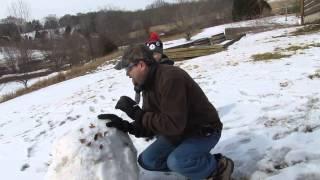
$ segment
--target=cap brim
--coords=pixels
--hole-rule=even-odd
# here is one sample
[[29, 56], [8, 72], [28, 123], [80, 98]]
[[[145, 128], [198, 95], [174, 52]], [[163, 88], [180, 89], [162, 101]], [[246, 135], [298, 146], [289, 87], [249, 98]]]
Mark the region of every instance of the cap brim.
[[118, 62], [117, 63], [114, 67], [114, 69], [119, 70], [121, 70], [125, 68], [122, 64], [124, 64], [120, 61]]

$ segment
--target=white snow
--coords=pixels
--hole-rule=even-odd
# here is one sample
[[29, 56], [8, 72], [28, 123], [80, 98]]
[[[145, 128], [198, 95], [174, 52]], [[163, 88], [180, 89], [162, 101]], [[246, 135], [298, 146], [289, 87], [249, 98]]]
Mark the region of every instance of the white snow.
[[32, 56], [31, 56], [33, 60], [44, 60], [45, 57], [44, 56], [45, 52], [44, 51], [36, 50], [32, 50]]
[[[41, 34], [43, 31], [47, 31], [48, 32], [50, 37], [49, 38], [51, 38], [51, 36], [55, 34], [55, 31], [58, 31], [60, 35], [64, 33], [65, 31], [65, 27], [59, 27], [61, 28], [53, 29], [44, 29], [39, 31]], [[33, 32], [25, 33], [21, 34], [22, 37], [26, 36], [31, 38], [34, 39], [35, 39], [36, 31], [31, 31]]]
[[3, 63], [5, 63], [5, 58], [4, 60], [5, 57], [3, 53], [3, 47], [0, 47], [0, 65]]
[[46, 178], [50, 180], [59, 180], [63, 179], [74, 180], [87, 180], [89, 176], [90, 179], [109, 180], [111, 179], [116, 180], [137, 180], [139, 173], [137, 163], [131, 163], [137, 161], [137, 153], [128, 135], [116, 130], [113, 128], [107, 128], [105, 125], [105, 121], [97, 120], [93, 123], [84, 125], [74, 129], [55, 142], [52, 157], [53, 161], [50, 166]]
[[[4, 83], [0, 84], [0, 98], [1, 100], [2, 96], [7, 94], [12, 93], [20, 89], [23, 89], [24, 87], [23, 83], [18, 82], [14, 81], [12, 82]], [[29, 87], [34, 84], [38, 82], [49, 78], [57, 75], [59, 73], [55, 72], [45, 76], [39, 77], [31, 79], [28, 81], [28, 85]], [[40, 71], [37, 72], [41, 72], [41, 69]], [[5, 74], [4, 76], [1, 77], [5, 77]]]
[[25, 75], [25, 74], [29, 75], [39, 73], [48, 71], [50, 69], [43, 69], [39, 70], [26, 73], [18, 74], [10, 74], [1, 76], [0, 79], [2, 79], [10, 77], [15, 77], [20, 76], [18, 77]]
[[[319, 42], [320, 32], [308, 35], [290, 36], [290, 32], [295, 31], [295, 27], [254, 34], [249, 34], [223, 52], [186, 61], [175, 63], [186, 70], [199, 84], [210, 100], [217, 108], [224, 126], [221, 140], [211, 153], [221, 152], [235, 161], [235, 170], [233, 176], [237, 179], [246, 178], [255, 180], [264, 179], [276, 180], [289, 179], [320, 179], [320, 143], [318, 139], [320, 135], [320, 96], [319, 92], [320, 78], [311, 79], [307, 77], [320, 69], [320, 47], [312, 47], [295, 51], [282, 50], [293, 45], [302, 46]], [[57, 161], [62, 158], [53, 158], [49, 153], [56, 151], [53, 142], [70, 142], [72, 138], [63, 138], [66, 133], [78, 131], [80, 126], [84, 127], [89, 124], [97, 124], [96, 114], [105, 113], [114, 113], [127, 120], [129, 118], [123, 113], [113, 108], [120, 96], [127, 95], [133, 98], [134, 94], [130, 79], [125, 76], [125, 72], [114, 70], [111, 64], [100, 68], [94, 73], [69, 80], [34, 92], [0, 104], [0, 167], [3, 179], [44, 179], [48, 171], [48, 164]], [[292, 56], [270, 61], [253, 62], [251, 57], [253, 54], [279, 51]], [[177, 174], [153, 173], [142, 170], [140, 179], [184, 179]], [[140, 153], [151, 143], [130, 136], [138, 152]], [[79, 154], [80, 159], [85, 157], [89, 151]], [[95, 131], [82, 138], [90, 139]], [[125, 149], [120, 148], [115, 150], [124, 153]], [[74, 146], [82, 151], [84, 147]], [[212, 35], [217, 31], [212, 28]], [[132, 173], [124, 170], [124, 174]], [[76, 139], [77, 135], [70, 135]], [[69, 148], [62, 145], [62, 149]], [[209, 30], [204, 32], [210, 34]]]
[[[210, 37], [217, 34], [224, 33], [226, 28], [238, 27], [257, 26], [279, 25], [298, 25], [299, 23], [299, 18], [294, 15], [289, 15], [286, 19], [286, 17], [282, 15], [277, 15], [279, 16], [272, 16], [254, 20], [242, 21], [241, 22], [225, 24], [208, 28], [205, 29], [200, 33], [196, 35], [191, 38], [191, 41], [197, 39]], [[188, 42], [184, 39], [177, 39], [179, 40], [168, 41], [163, 43], [165, 49], [168, 48], [184, 44]]]
[[35, 39], [35, 37], [36, 31], [31, 31], [33, 32], [25, 33], [21, 34], [22, 37], [26, 37], [25, 36], [29, 37], [33, 39]]
[[4, 56], [0, 51], [0, 64], [5, 62], [4, 57]]
[[[44, 56], [45, 52], [40, 50], [31, 50], [31, 58], [34, 60], [44, 60]], [[2, 52], [4, 51], [0, 51], [0, 63], [5, 63], [5, 54]]]

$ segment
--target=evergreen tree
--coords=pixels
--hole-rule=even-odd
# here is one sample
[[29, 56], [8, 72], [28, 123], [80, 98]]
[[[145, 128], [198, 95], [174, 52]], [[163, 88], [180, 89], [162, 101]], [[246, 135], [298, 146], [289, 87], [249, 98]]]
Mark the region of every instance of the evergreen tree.
[[268, 10], [271, 11], [271, 6], [264, 0], [234, 0], [233, 5], [233, 9], [232, 14], [234, 22], [235, 21], [255, 18], [259, 16], [263, 13], [264, 10]]

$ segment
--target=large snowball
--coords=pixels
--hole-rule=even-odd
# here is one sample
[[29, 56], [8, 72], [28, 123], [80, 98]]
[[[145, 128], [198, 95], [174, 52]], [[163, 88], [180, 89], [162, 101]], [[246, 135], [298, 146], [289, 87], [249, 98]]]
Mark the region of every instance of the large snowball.
[[52, 162], [49, 168], [46, 178], [49, 180], [65, 180], [63, 179], [72, 180], [137, 180], [139, 172], [136, 159], [137, 153], [129, 136], [113, 128], [107, 128], [104, 121], [98, 120], [93, 123], [86, 124], [70, 132], [57, 140], [54, 144], [52, 155]]

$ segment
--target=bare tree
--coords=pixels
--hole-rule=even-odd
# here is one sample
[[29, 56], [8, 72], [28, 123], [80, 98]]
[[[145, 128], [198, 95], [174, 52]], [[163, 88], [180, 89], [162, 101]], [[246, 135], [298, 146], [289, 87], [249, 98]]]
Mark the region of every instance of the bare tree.
[[53, 15], [49, 15], [46, 17], [45, 18], [44, 28], [47, 29], [55, 29], [59, 27], [59, 22], [57, 21], [59, 21], [57, 17], [55, 16], [57, 15], [51, 14]]
[[28, 84], [29, 80], [28, 78], [23, 78], [15, 81], [18, 82], [24, 85], [24, 88], [27, 89], [28, 88]]
[[76, 65], [82, 64], [87, 61], [89, 60], [89, 48], [88, 48], [86, 39], [84, 37], [77, 33], [74, 33], [66, 39], [66, 46], [68, 47], [67, 54], [68, 61], [71, 66]]
[[[93, 59], [95, 56], [95, 51], [93, 43], [91, 36], [92, 31], [94, 31], [91, 29], [95, 28], [95, 22], [93, 18], [92, 20], [92, 17], [85, 16], [81, 18], [80, 19], [80, 26], [82, 33], [85, 38], [87, 42], [90, 56], [91, 56], [90, 59]], [[69, 38], [68, 36], [67, 38]]]
[[[21, 65], [25, 65], [32, 61], [33, 59], [32, 55], [31, 42], [28, 40], [22, 40], [18, 45], [18, 54], [19, 64]], [[19, 69], [22, 71], [28, 71], [28, 69]]]
[[27, 76], [27, 73], [32, 70], [32, 64], [29, 63], [33, 60], [32, 54], [32, 50], [30, 48], [30, 44], [28, 40], [22, 40], [19, 42], [17, 42], [10, 46], [5, 47], [3, 48], [4, 58], [6, 62], [7, 67], [14, 73], [21, 73], [21, 77], [18, 81], [22, 83], [25, 87], [27, 87], [28, 79], [23, 78], [23, 76]]
[[133, 21], [132, 26], [131, 28], [136, 30], [135, 34], [134, 35], [135, 38], [139, 38], [139, 39], [143, 40], [147, 39], [150, 33], [150, 29], [152, 25], [151, 21], [149, 20], [144, 20], [138, 19]]
[[23, 84], [25, 88], [28, 88], [28, 84], [29, 78], [28, 76], [27, 78], [28, 72], [32, 71], [32, 66], [31, 61], [33, 60], [31, 47], [30, 42], [31, 41], [26, 40], [22, 40], [18, 45], [18, 66], [19, 73], [22, 73], [22, 78], [17, 81]]
[[128, 18], [122, 11], [118, 11], [110, 9], [106, 9], [97, 13], [94, 19], [95, 29], [98, 34], [102, 36], [107, 37], [114, 42], [118, 43], [125, 42], [125, 38], [126, 36], [130, 31], [132, 21], [130, 21], [131, 17]]
[[11, 4], [8, 8], [9, 15], [14, 17], [16, 18], [16, 22], [14, 23], [18, 26], [18, 30], [21, 35], [21, 31], [20, 28], [23, 28], [25, 23], [28, 21], [29, 21], [30, 15], [30, 9], [29, 4], [21, 0], [17, 0], [17, 1], [11, 3]]
[[57, 71], [59, 71], [63, 65], [67, 63], [67, 53], [66, 55], [67, 48], [63, 40], [64, 39], [52, 39], [47, 43], [48, 49], [49, 50], [45, 51], [45, 58], [54, 64], [54, 69]]
[[3, 51], [4, 57], [6, 64], [7, 68], [11, 71], [15, 73], [17, 72], [19, 68], [18, 67], [17, 49], [11, 46], [12, 47], [8, 46], [5, 46], [7, 47], [3, 47]]
[[195, 0], [177, 0], [178, 6], [178, 7], [176, 15], [176, 24], [177, 28], [184, 32], [186, 40], [191, 40], [191, 38], [192, 34], [195, 29], [197, 21], [198, 15], [199, 17], [200, 7], [195, 2], [197, 1]]
[[67, 65], [71, 66], [78, 65], [84, 63], [89, 60], [90, 60], [91, 57], [89, 56], [90, 52], [88, 45], [88, 43], [85, 38], [80, 34], [75, 32], [72, 34], [64, 36], [64, 38], [54, 38], [49, 40], [48, 43], [48, 50], [45, 55], [46, 59], [52, 62], [56, 71], [59, 71], [63, 66]]
[[146, 6], [146, 9], [151, 9], [158, 8], [168, 5], [167, 1], [166, 3], [165, 0], [154, 0], [151, 4]]

